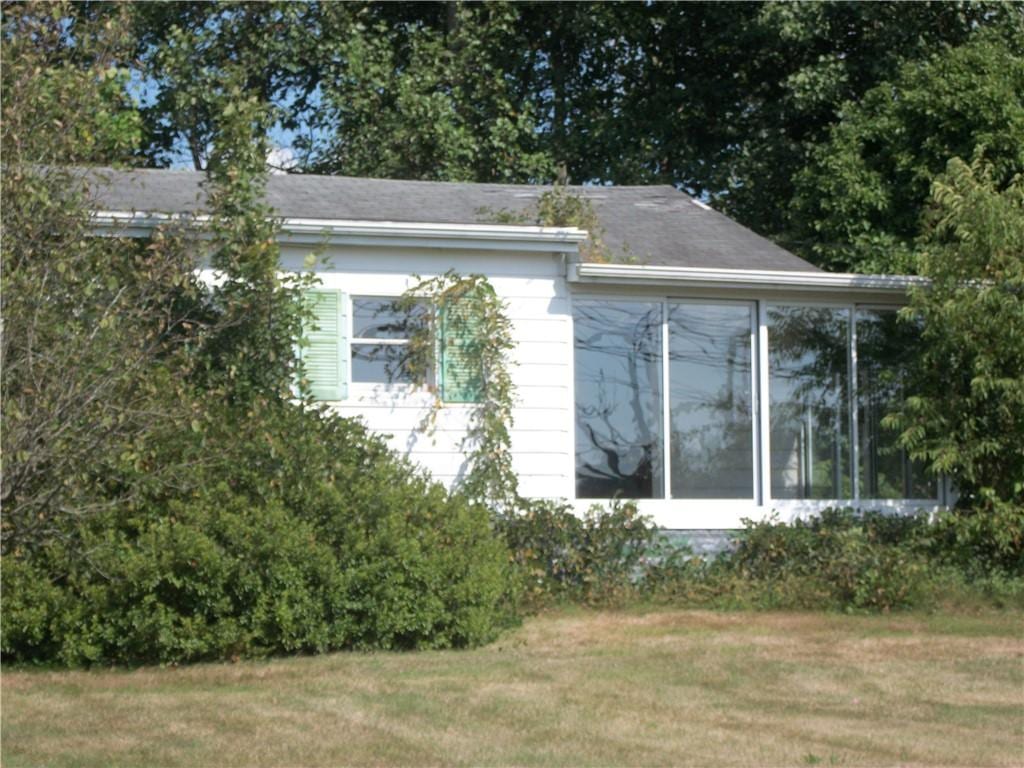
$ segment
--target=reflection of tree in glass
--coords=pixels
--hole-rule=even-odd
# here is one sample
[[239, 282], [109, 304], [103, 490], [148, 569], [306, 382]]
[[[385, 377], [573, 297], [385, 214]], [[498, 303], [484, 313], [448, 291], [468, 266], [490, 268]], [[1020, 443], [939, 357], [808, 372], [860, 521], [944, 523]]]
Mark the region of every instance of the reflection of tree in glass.
[[352, 301], [353, 315], [353, 339], [379, 339], [404, 343], [356, 343], [352, 345], [353, 363], [363, 371], [363, 375], [374, 381], [389, 382], [408, 382], [412, 380], [408, 366], [411, 351], [407, 342], [431, 317], [427, 302], [418, 302], [409, 306], [400, 305], [398, 300], [367, 297], [354, 297]]
[[849, 312], [845, 309], [791, 306], [770, 308], [768, 312], [772, 474], [772, 495], [778, 498], [848, 498], [852, 493], [852, 482], [849, 470], [848, 343]]
[[928, 481], [920, 465], [911, 461], [897, 443], [897, 432], [882, 426], [882, 419], [895, 408], [902, 398], [909, 359], [908, 353], [920, 344], [920, 330], [910, 323], [900, 321], [895, 310], [859, 310], [857, 316], [858, 390], [858, 435], [860, 459], [860, 493], [862, 497], [885, 499], [894, 498], [931, 498], [937, 493], [934, 484]]
[[744, 305], [681, 304], [671, 308], [669, 320], [672, 496], [680, 498], [750, 498], [753, 494], [753, 458], [751, 356], [751, 307]]
[[577, 494], [581, 497], [606, 498], [619, 494], [635, 498], [649, 498], [662, 495], [661, 438], [661, 304], [633, 302], [576, 302], [575, 309], [576, 421], [577, 427]]

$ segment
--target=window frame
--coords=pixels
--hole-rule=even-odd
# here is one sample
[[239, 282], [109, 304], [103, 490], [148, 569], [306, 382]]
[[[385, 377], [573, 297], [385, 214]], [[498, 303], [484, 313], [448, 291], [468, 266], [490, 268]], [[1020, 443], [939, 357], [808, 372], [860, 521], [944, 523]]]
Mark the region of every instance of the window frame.
[[[416, 383], [409, 381], [370, 381], [357, 379], [355, 373], [355, 358], [354, 349], [355, 345], [374, 346], [408, 346], [411, 340], [409, 337], [403, 338], [389, 338], [355, 337], [356, 320], [355, 315], [355, 305], [357, 300], [378, 300], [386, 302], [393, 302], [402, 297], [397, 295], [375, 294], [349, 294], [349, 306], [347, 336], [347, 345], [350, 363], [349, 368], [349, 385], [363, 391], [381, 388], [398, 391], [406, 390], [410, 391], [416, 388]], [[433, 384], [436, 367], [436, 360], [426, 384]]]
[[[727, 297], [723, 298], [679, 296], [659, 294], [649, 296], [613, 294], [598, 295], [581, 294], [573, 297], [570, 313], [572, 325], [573, 375], [575, 379], [576, 352], [575, 335], [575, 306], [577, 302], [599, 301], [619, 303], [636, 303], [655, 304], [660, 306], [661, 387], [662, 393], [660, 430], [662, 439], [661, 454], [661, 494], [641, 501], [659, 503], [671, 502], [691, 504], [761, 504], [762, 472], [760, 456], [761, 412], [761, 396], [758, 376], [760, 355], [759, 320], [759, 302], [755, 299]], [[750, 319], [751, 407], [751, 496], [739, 498], [732, 497], [698, 498], [672, 495], [671, 468], [671, 415], [669, 314], [674, 305], [743, 306], [748, 309]], [[573, 438], [572, 471], [574, 498], [581, 501], [594, 502], [609, 501], [601, 497], [583, 497], [575, 495], [577, 465], [576, 434], [576, 398], [573, 386], [572, 401], [572, 430]]]
[[[729, 292], [721, 296], [707, 293], [693, 294], [667, 292], [663, 290], [650, 293], [588, 290], [571, 293], [569, 310], [572, 348], [571, 371], [575, 372], [575, 303], [589, 301], [662, 303], [662, 364], [663, 496], [637, 501], [649, 509], [682, 509], [754, 510], [759, 514], [774, 510], [785, 513], [825, 508], [837, 505], [852, 505], [863, 509], [910, 510], [935, 507], [948, 503], [949, 491], [946, 478], [935, 478], [931, 498], [874, 499], [861, 496], [859, 479], [860, 453], [857, 348], [858, 311], [898, 310], [905, 304], [874, 301], [845, 301], [830, 297], [812, 298], [805, 296], [763, 296], [744, 291]], [[671, 470], [668, 312], [672, 304], [751, 305], [753, 422], [753, 472], [754, 496], [749, 499], [697, 499], [671, 496]], [[849, 465], [851, 497], [837, 499], [785, 499], [773, 497], [771, 488], [769, 335], [767, 318], [769, 306], [799, 306], [842, 309], [848, 312], [847, 346]], [[594, 503], [607, 503], [611, 499], [575, 496], [576, 476], [576, 395], [572, 387], [569, 421], [573, 438], [568, 477], [573, 499], [583, 508]]]

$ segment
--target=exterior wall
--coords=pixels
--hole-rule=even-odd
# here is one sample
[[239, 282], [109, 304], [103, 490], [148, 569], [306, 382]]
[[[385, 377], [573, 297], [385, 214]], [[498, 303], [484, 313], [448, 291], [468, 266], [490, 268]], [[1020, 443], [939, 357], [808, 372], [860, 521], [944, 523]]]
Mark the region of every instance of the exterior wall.
[[[351, 296], [398, 296], [417, 282], [413, 272], [426, 279], [453, 270], [461, 274], [484, 273], [507, 306], [517, 345], [512, 373], [518, 396], [512, 431], [513, 464], [520, 480], [520, 491], [528, 497], [568, 499], [580, 513], [600, 501], [575, 498], [575, 426], [572, 305], [574, 299], [664, 298], [754, 301], [761, 319], [756, 346], [762, 374], [767, 371], [763, 315], [767, 302], [844, 304], [834, 293], [792, 292], [782, 288], [742, 289], [594, 285], [567, 281], [563, 256], [550, 253], [358, 244], [317, 247], [284, 244], [282, 248], [282, 268], [286, 271], [308, 271], [307, 259], [312, 249], [319, 259], [315, 270], [325, 288], [341, 290]], [[431, 411], [432, 395], [401, 384], [383, 385], [351, 383], [345, 400], [330, 404], [341, 415], [360, 418], [371, 430], [387, 435], [390, 446], [449, 486], [462, 476], [467, 464], [460, 443], [465, 433], [471, 406], [446, 404], [438, 414], [433, 435], [424, 434], [419, 427]], [[775, 515], [784, 520], [810, 515], [830, 506], [853, 506], [852, 499], [803, 501], [773, 500], [765, 492], [762, 480], [768, 467], [768, 454], [761, 449], [757, 471], [758, 497], [747, 500], [652, 499], [639, 501], [639, 509], [668, 531], [686, 532], [696, 550], [712, 553], [728, 545], [727, 531], [743, 527], [743, 518], [762, 519]], [[860, 500], [859, 507], [902, 513], [939, 506], [932, 500]], [[863, 296], [870, 304], [891, 303], [890, 296]], [[767, 379], [762, 375], [757, 398], [763, 402]], [[765, 432], [764, 411], [759, 408], [757, 431]]]
[[[492, 252], [422, 248], [330, 246], [321, 255], [316, 270], [324, 286], [356, 296], [397, 296], [416, 283], [411, 272], [427, 279], [453, 269], [461, 274], [484, 273], [507, 306], [517, 346], [511, 373], [518, 393], [512, 432], [513, 464], [519, 476], [521, 493], [535, 497], [571, 497], [573, 489], [572, 323], [562, 257], [541, 253]], [[352, 383], [345, 400], [332, 405], [339, 414], [361, 418], [370, 429], [389, 435], [390, 446], [427, 470], [438, 480], [450, 486], [465, 470], [465, 457], [460, 447], [471, 406], [446, 404], [438, 415], [435, 432], [429, 436], [417, 428], [429, 412], [432, 395], [401, 384], [381, 385]], [[286, 246], [282, 250], [282, 267], [289, 271], [302, 271], [309, 248]]]

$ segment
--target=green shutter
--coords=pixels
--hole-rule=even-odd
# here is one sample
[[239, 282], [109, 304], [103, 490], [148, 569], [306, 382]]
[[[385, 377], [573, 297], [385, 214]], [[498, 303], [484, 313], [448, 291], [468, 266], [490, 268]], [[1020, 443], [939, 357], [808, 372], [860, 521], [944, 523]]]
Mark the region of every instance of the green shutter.
[[481, 329], [478, 313], [474, 311], [474, 300], [469, 296], [447, 306], [441, 316], [441, 357], [440, 374], [442, 398], [447, 403], [475, 403], [481, 400], [483, 393], [483, 374], [481, 356]]
[[311, 308], [314, 318], [311, 326], [304, 329], [305, 345], [302, 349], [303, 369], [313, 395], [317, 400], [328, 401], [343, 400], [347, 395], [348, 374], [347, 305], [347, 295], [340, 291], [318, 289], [306, 292], [306, 300]]

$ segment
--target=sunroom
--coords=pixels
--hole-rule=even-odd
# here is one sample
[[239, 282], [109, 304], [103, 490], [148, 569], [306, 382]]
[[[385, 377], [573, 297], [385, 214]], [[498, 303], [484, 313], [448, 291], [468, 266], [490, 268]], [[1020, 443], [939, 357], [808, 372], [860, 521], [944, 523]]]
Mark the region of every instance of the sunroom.
[[680, 529], [739, 528], [743, 518], [760, 518], [776, 512], [785, 519], [836, 505], [905, 512], [934, 508], [947, 501], [948, 489], [899, 448], [896, 432], [885, 418], [903, 393], [909, 352], [917, 342], [915, 328], [898, 316], [914, 278], [810, 273], [781, 273], [622, 265], [578, 264], [569, 278], [573, 286], [575, 442], [575, 495], [579, 504], [614, 498], [634, 499], [663, 526]]

